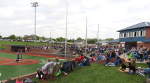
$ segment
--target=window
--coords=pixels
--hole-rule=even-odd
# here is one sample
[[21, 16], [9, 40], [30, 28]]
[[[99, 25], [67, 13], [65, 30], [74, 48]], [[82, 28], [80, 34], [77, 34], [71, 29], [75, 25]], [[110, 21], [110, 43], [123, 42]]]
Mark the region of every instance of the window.
[[136, 33], [136, 37], [137, 37], [141, 36], [139, 35], [139, 31], [136, 31], [137, 35]]
[[119, 38], [122, 38], [122, 33], [120, 33], [119, 36]]
[[129, 37], [132, 37], [132, 32], [129, 32]]
[[123, 38], [123, 33], [120, 33], [120, 38]]
[[124, 33], [124, 39], [126, 37], [126, 33]]
[[134, 37], [134, 32], [131, 32], [131, 37]]
[[140, 30], [140, 35], [143, 36], [142, 30], [141, 32]]
[[126, 37], [128, 37], [128, 32], [126, 32]]
[[133, 32], [133, 37], [136, 37], [137, 33], [135, 32]]
[[141, 31], [138, 31], [138, 34], [140, 38], [141, 36]]
[[122, 38], [123, 38], [123, 33], [120, 33], [119, 37]]
[[146, 36], [146, 31], [144, 29], [142, 32], [142, 36]]
[[131, 37], [129, 35], [129, 32], [127, 32], [127, 37]]

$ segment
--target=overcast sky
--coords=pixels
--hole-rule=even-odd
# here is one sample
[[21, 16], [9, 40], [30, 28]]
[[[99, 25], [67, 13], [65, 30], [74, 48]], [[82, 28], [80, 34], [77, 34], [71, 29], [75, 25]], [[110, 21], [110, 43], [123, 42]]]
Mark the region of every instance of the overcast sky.
[[[88, 21], [88, 38], [96, 38], [97, 36], [97, 27], [98, 23], [100, 26], [100, 30], [99, 37], [103, 39], [112, 37], [113, 38], [118, 38], [118, 34], [116, 31], [129, 26], [137, 23], [146, 21], [150, 21], [150, 0], [36, 0], [38, 3], [39, 1], [39, 6], [37, 9], [37, 35], [42, 36], [48, 37], [50, 36], [50, 32], [52, 33], [52, 37], [60, 37], [60, 36], [64, 37], [65, 35], [65, 25], [66, 5], [66, 1], [67, 1], [68, 5], [68, 38], [73, 38], [80, 37], [85, 38], [85, 29], [86, 21], [85, 19], [87, 15]], [[20, 36], [34, 34], [34, 9], [31, 5], [31, 2], [36, 1], [34, 0], [0, 0], [0, 35], [7, 36], [13, 34]]]

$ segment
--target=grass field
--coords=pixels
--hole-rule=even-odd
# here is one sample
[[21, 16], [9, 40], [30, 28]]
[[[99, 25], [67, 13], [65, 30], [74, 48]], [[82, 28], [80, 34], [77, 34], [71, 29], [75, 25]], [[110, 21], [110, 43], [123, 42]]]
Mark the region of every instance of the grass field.
[[[37, 68], [42, 66], [44, 63], [43, 61], [47, 60], [46, 59], [46, 58], [34, 56], [23, 55], [23, 58], [26, 59], [34, 59], [39, 60], [42, 62], [38, 64], [27, 65], [23, 65], [13, 66], [0, 65], [0, 73], [2, 73], [2, 77], [1, 75], [0, 80], [10, 79], [8, 78], [13, 77], [14, 77], [27, 74], [35, 72]], [[0, 53], [0, 57], [5, 57], [13, 59], [16, 59], [16, 55], [3, 53]]]
[[3, 45], [46, 45], [48, 43], [36, 42], [25, 42], [13, 41], [0, 41], [0, 46]]
[[[78, 68], [67, 76], [65, 77], [60, 77], [56, 80], [54, 81], [48, 80], [50, 81], [40, 81], [36, 79], [35, 80], [39, 82], [37, 83], [144, 83], [145, 79], [144, 77], [137, 75], [130, 75], [126, 73], [123, 73], [118, 70], [118, 67], [106, 67], [100, 64], [92, 64], [92, 66], [86, 67], [84, 67]], [[146, 66], [142, 64], [142, 65], [139, 66]]]

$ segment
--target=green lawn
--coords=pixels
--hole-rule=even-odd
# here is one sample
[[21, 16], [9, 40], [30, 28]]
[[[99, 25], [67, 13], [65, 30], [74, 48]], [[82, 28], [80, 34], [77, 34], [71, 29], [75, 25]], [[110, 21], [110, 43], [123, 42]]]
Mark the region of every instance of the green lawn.
[[[42, 62], [38, 64], [28, 65], [13, 66], [0, 65], [0, 73], [2, 73], [2, 77], [1, 75], [0, 80], [10, 79], [8, 78], [13, 77], [14, 77], [27, 74], [35, 72], [37, 68], [42, 66], [45, 62], [43, 62], [47, 59], [46, 58], [34, 56], [23, 55], [23, 58], [26, 59], [36, 59], [41, 61]], [[5, 57], [9, 58], [16, 59], [16, 55], [3, 53], [0, 53], [0, 57]]]
[[118, 67], [106, 67], [100, 64], [92, 64], [92, 66], [86, 67], [84, 67], [78, 68], [67, 76], [65, 77], [61, 77], [54, 81], [42, 82], [44, 81], [35, 80], [39, 82], [37, 83], [143, 83], [145, 80], [145, 78], [141, 76], [135, 75], [130, 75], [126, 73], [121, 73], [123, 72], [118, 71]]

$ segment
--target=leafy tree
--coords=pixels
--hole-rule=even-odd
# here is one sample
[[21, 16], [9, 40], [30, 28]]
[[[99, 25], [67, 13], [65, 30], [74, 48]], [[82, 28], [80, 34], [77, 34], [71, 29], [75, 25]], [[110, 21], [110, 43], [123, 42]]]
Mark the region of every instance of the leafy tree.
[[60, 42], [64, 42], [65, 40], [66, 39], [62, 37], [58, 37], [57, 39], [56, 37], [56, 41]]
[[95, 44], [97, 41], [97, 39], [95, 38], [91, 39], [87, 39], [88, 44]]
[[4, 38], [1, 36], [0, 34], [0, 38]]
[[[39, 37], [40, 40], [45, 40], [47, 39], [43, 36], [44, 37]], [[37, 35], [37, 37], [38, 37], [38, 36]]]
[[69, 42], [74, 42], [74, 39], [68, 39], [70, 40], [66, 40]]
[[75, 40], [80, 41], [85, 40], [83, 39], [80, 37], [79, 37]]
[[20, 36], [17, 36], [16, 38], [17, 40], [21, 40], [24, 39]]
[[9, 38], [7, 39], [14, 39], [15, 41], [16, 37], [15, 35], [11, 35], [7, 37]]
[[55, 41], [57, 40], [53, 38], [51, 40]]

